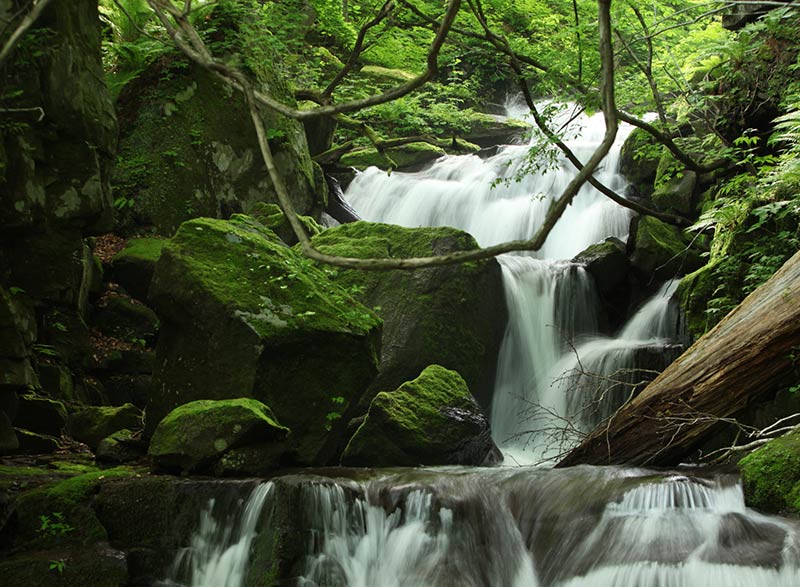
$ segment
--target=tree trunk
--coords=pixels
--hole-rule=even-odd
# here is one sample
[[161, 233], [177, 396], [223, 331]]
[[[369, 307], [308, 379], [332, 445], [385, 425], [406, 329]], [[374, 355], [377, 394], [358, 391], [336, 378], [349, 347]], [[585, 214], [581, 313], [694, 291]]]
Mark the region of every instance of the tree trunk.
[[771, 391], [798, 361], [796, 355], [800, 346], [800, 252], [798, 252], [768, 281], [751, 294], [713, 329], [701, 338], [638, 395], [594, 431], [590, 436], [559, 463], [559, 467], [581, 464], [602, 464], [673, 465], [690, 452], [721, 419], [733, 416]]

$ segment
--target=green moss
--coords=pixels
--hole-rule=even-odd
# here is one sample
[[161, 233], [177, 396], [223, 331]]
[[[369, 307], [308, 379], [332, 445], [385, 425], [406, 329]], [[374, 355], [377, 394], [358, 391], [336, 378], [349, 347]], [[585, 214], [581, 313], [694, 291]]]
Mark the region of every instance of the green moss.
[[800, 432], [795, 431], [769, 442], [746, 457], [739, 462], [747, 505], [765, 512], [776, 513], [789, 512], [800, 515]]
[[[277, 204], [257, 203], [251, 212], [251, 216], [275, 233], [286, 244], [292, 245], [298, 242], [293, 230], [281, 208]], [[306, 231], [309, 236], [314, 236], [325, 230], [312, 217], [308, 216], [299, 215], [298, 218], [303, 225]]]
[[[343, 454], [343, 463], [368, 464], [377, 466], [433, 464], [446, 464], [448, 452], [453, 451], [469, 437], [478, 433], [471, 425], [470, 417], [465, 415], [475, 413], [477, 406], [462, 377], [457, 373], [437, 365], [430, 365], [415, 380], [405, 383], [393, 392], [381, 392], [374, 398], [364, 421], [352, 437]], [[459, 414], [460, 422], [455, 425], [451, 417], [452, 413]]]
[[699, 251], [689, 246], [690, 242], [677, 227], [669, 225], [658, 219], [647, 216], [639, 217], [636, 233], [635, 248], [631, 260], [634, 267], [645, 277], [655, 276], [660, 279], [666, 279], [695, 270], [703, 265]]
[[91, 406], [83, 408], [70, 415], [67, 430], [71, 436], [95, 449], [100, 441], [115, 432], [122, 429], [142, 429], [142, 411], [132, 404], [127, 403], [121, 406]]
[[191, 290], [201, 289], [222, 307], [237, 307], [236, 312], [259, 336], [277, 338], [303, 331], [344, 331], [363, 336], [381, 323], [378, 317], [355, 301], [345, 292], [333, 284], [307, 260], [289, 248], [277, 244], [274, 232], [270, 241], [266, 237], [272, 232], [264, 228], [260, 230], [241, 219], [237, 222], [203, 218], [184, 223], [164, 251], [171, 261], [181, 265], [185, 274], [181, 283], [174, 286], [188, 288], [180, 298], [192, 299]]
[[415, 74], [399, 69], [392, 69], [375, 65], [366, 65], [358, 72], [362, 75], [367, 76], [382, 81], [395, 81], [406, 82], [412, 80], [416, 77]]
[[120, 261], [141, 262], [155, 264], [160, 257], [162, 249], [166, 241], [161, 238], [133, 238], [128, 240], [124, 248], [113, 257], [112, 264]]
[[[402, 168], [414, 166], [429, 162], [446, 154], [443, 148], [425, 142], [417, 142], [391, 148], [384, 150], [398, 168]], [[362, 169], [372, 166], [386, 169], [391, 166], [391, 162], [375, 148], [366, 148], [352, 151], [342, 156], [339, 163], [344, 166]]]
[[685, 276], [681, 281], [677, 290], [677, 295], [685, 316], [687, 329], [693, 337], [699, 338], [713, 325], [707, 311], [708, 301], [714, 297], [716, 288], [715, 267], [713, 263], [704, 266], [696, 271]]

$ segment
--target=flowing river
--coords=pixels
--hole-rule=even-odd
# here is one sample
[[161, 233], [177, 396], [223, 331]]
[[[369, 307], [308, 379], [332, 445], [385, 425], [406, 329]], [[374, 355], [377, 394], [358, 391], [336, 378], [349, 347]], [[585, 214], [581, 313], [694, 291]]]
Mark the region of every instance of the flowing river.
[[[746, 508], [736, 474], [690, 469], [667, 471], [612, 467], [578, 467], [560, 470], [533, 466], [554, 459], [621, 404], [631, 392], [642, 356], [674, 358], [680, 339], [677, 311], [672, 298], [678, 282], [668, 281], [653, 290], [650, 297], [631, 311], [617, 332], [602, 332], [598, 297], [592, 278], [573, 258], [585, 248], [610, 236], [626, 240], [632, 215], [586, 185], [562, 217], [539, 253], [500, 256], [510, 321], [500, 350], [491, 414], [492, 431], [510, 466], [487, 469], [454, 467], [361, 472], [333, 471], [295, 475], [256, 485], [238, 506], [219, 513], [211, 502], [191, 543], [177, 559], [168, 579], [159, 585], [189, 585], [193, 587], [252, 587], [268, 584], [277, 563], [265, 556], [250, 558], [253, 551], [263, 552], [265, 542], [287, 531], [296, 553], [282, 584], [312, 587], [800, 587], [800, 523], [762, 515]], [[357, 176], [344, 196], [364, 219], [413, 227], [447, 225], [468, 231], [484, 246], [533, 235], [551, 202], [571, 180], [573, 170], [559, 158], [551, 168], [519, 176], [527, 164], [528, 145], [507, 145], [486, 159], [475, 155], [445, 156], [420, 172], [388, 174], [372, 167]], [[585, 161], [603, 136], [602, 116], [579, 116], [570, 124], [567, 143]], [[595, 176], [622, 194], [626, 182], [618, 173], [619, 149], [629, 129], [622, 128], [615, 146]]]

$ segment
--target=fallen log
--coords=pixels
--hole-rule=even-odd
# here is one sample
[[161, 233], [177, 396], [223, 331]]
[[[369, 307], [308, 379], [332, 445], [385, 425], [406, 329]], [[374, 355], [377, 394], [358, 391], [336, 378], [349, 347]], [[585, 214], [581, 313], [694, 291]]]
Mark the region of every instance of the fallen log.
[[577, 447], [558, 463], [558, 467], [580, 464], [619, 464], [673, 466], [691, 451], [721, 419], [734, 416], [775, 389], [776, 384], [798, 363], [797, 355], [800, 350], [800, 252], [798, 252], [769, 280], [750, 295], [715, 327], [703, 336], [666, 369], [639, 394], [598, 427]]

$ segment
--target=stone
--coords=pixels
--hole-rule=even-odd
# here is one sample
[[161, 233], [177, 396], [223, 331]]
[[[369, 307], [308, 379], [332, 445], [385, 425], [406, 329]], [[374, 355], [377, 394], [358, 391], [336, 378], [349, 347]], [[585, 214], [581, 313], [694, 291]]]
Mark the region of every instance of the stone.
[[464, 381], [457, 373], [432, 364], [416, 379], [401, 385], [396, 391], [379, 393], [373, 400], [366, 417], [349, 442], [341, 458], [344, 465], [364, 466], [477, 465], [493, 464], [503, 459], [492, 440], [488, 422]]
[[92, 323], [104, 334], [124, 341], [142, 344], [146, 341], [153, 341], [158, 331], [159, 323], [158, 318], [154, 312], [144, 304], [126, 296], [119, 295], [108, 296], [98, 304], [92, 318]]
[[739, 462], [739, 468], [741, 473], [745, 498], [747, 505], [766, 513], [787, 514], [800, 515], [800, 431], [792, 431], [761, 446]]
[[15, 452], [21, 454], [46, 454], [53, 453], [61, 449], [61, 444], [58, 438], [54, 436], [45, 434], [41, 434], [20, 428], [14, 428], [19, 442], [19, 447]]
[[[391, 161], [375, 148], [364, 148], [351, 151], [342, 156], [339, 161], [340, 165], [363, 170], [371, 166], [387, 169], [391, 167], [398, 169], [413, 169], [446, 155], [445, 150], [438, 146], [425, 142], [414, 142], [399, 146], [386, 148], [385, 152]], [[392, 161], [397, 165], [392, 165]]]
[[[385, 271], [381, 272], [335, 269], [325, 269], [337, 283], [353, 293], [362, 303], [373, 308], [384, 319], [380, 373], [370, 389], [377, 391], [392, 389], [415, 377], [428, 365], [437, 364], [456, 371], [463, 377], [484, 409], [490, 407], [497, 356], [508, 318], [500, 266], [495, 259], [483, 261], [410, 271]], [[325, 253], [363, 258], [370, 257], [420, 257], [476, 249], [478, 244], [468, 233], [452, 228], [409, 228], [361, 221], [330, 229], [311, 239], [314, 246]], [[369, 406], [365, 401], [362, 413]]]
[[287, 247], [274, 233], [250, 217], [236, 215], [229, 221], [204, 218], [185, 222], [162, 252], [150, 290], [150, 302], [162, 321], [153, 376], [153, 392], [147, 406], [146, 437], [152, 434], [159, 421], [177, 406], [198, 399], [227, 399], [250, 396], [270, 406], [280, 422], [293, 430], [291, 441], [299, 463], [331, 463], [345, 423], [335, 422], [331, 427], [326, 416], [334, 410], [348, 415], [377, 372], [381, 320], [302, 255]]
[[628, 135], [620, 151], [620, 161], [619, 165], [620, 173], [629, 180], [634, 195], [648, 199], [653, 192], [657, 172], [663, 148], [656, 144], [652, 136], [644, 130], [636, 128]]
[[531, 132], [532, 128], [528, 123], [503, 116], [471, 112], [466, 123], [469, 129], [463, 134], [462, 138], [483, 148], [492, 147], [497, 145], [512, 144]]
[[11, 454], [15, 452], [19, 449], [19, 441], [15, 432], [14, 428], [8, 415], [5, 411], [0, 410], [0, 455]]
[[184, 474], [208, 472], [217, 460], [229, 451], [253, 444], [266, 442], [279, 443], [286, 439], [290, 430], [279, 423], [267, 405], [250, 398], [221, 400], [198, 400], [178, 406], [159, 423], [151, 439], [148, 453], [156, 470], [180, 472]]
[[142, 410], [129, 403], [118, 407], [110, 406], [91, 406], [80, 409], [70, 414], [68, 420], [67, 433], [78, 441], [86, 443], [91, 449], [96, 449], [101, 440], [122, 429], [138, 430], [142, 428]]
[[604, 241], [590, 246], [575, 257], [572, 261], [584, 266], [587, 272], [593, 276], [599, 292], [603, 295], [607, 295], [627, 279], [630, 263], [625, 252], [625, 244], [617, 238], [611, 237]]
[[158, 238], [134, 238], [127, 241], [125, 247], [111, 259], [111, 279], [121, 285], [130, 295], [139, 300], [143, 301], [147, 299], [147, 294], [154, 270], [164, 244], [166, 240]]
[[700, 251], [691, 246], [690, 239], [686, 237], [680, 229], [653, 217], [645, 216], [634, 219], [631, 232], [633, 251], [630, 257], [632, 267], [642, 281], [646, 283], [653, 279], [661, 281], [689, 273], [699, 268], [704, 264]]
[[57, 437], [61, 435], [66, 424], [67, 412], [62, 402], [34, 394], [25, 394], [19, 398], [17, 415], [14, 421], [15, 426], [32, 431]]
[[135, 433], [128, 429], [124, 429], [116, 432], [100, 441], [96, 451], [96, 458], [98, 462], [117, 464], [122, 464], [138, 460], [146, 454], [146, 445]]
[[[250, 212], [257, 202], [278, 202], [271, 179], [262, 161], [255, 131], [242, 95], [195, 63], [185, 69], [167, 59], [154, 61], [142, 74], [142, 78], [157, 80], [143, 91], [135, 84], [122, 92], [120, 99], [126, 105], [121, 116], [131, 121], [121, 129], [119, 162], [114, 177], [116, 197], [132, 200], [136, 224], [153, 225], [158, 234], [169, 236], [186, 220], [201, 216], [227, 218], [233, 213]], [[297, 213], [315, 216], [324, 208], [325, 186], [317, 184], [302, 124], [263, 108], [263, 121], [270, 138], [270, 147]], [[278, 58], [264, 60], [262, 54], [257, 82], [268, 86], [273, 97], [290, 106], [295, 105], [294, 97], [279, 73]], [[243, 55], [252, 50], [274, 51], [266, 40], [243, 48]]]
[[698, 199], [695, 191], [697, 184], [697, 172], [685, 169], [679, 172], [664, 185], [655, 190], [651, 197], [654, 205], [660, 210], [685, 216], [690, 216], [694, 214]]
[[[262, 224], [277, 234], [280, 239], [286, 244], [290, 246], [296, 244], [298, 240], [285, 215], [277, 204], [272, 204], [259, 203], [254, 206], [252, 216]], [[300, 215], [297, 217], [303, 225], [306, 231], [309, 236], [314, 236], [320, 233], [323, 229], [312, 217]]]

